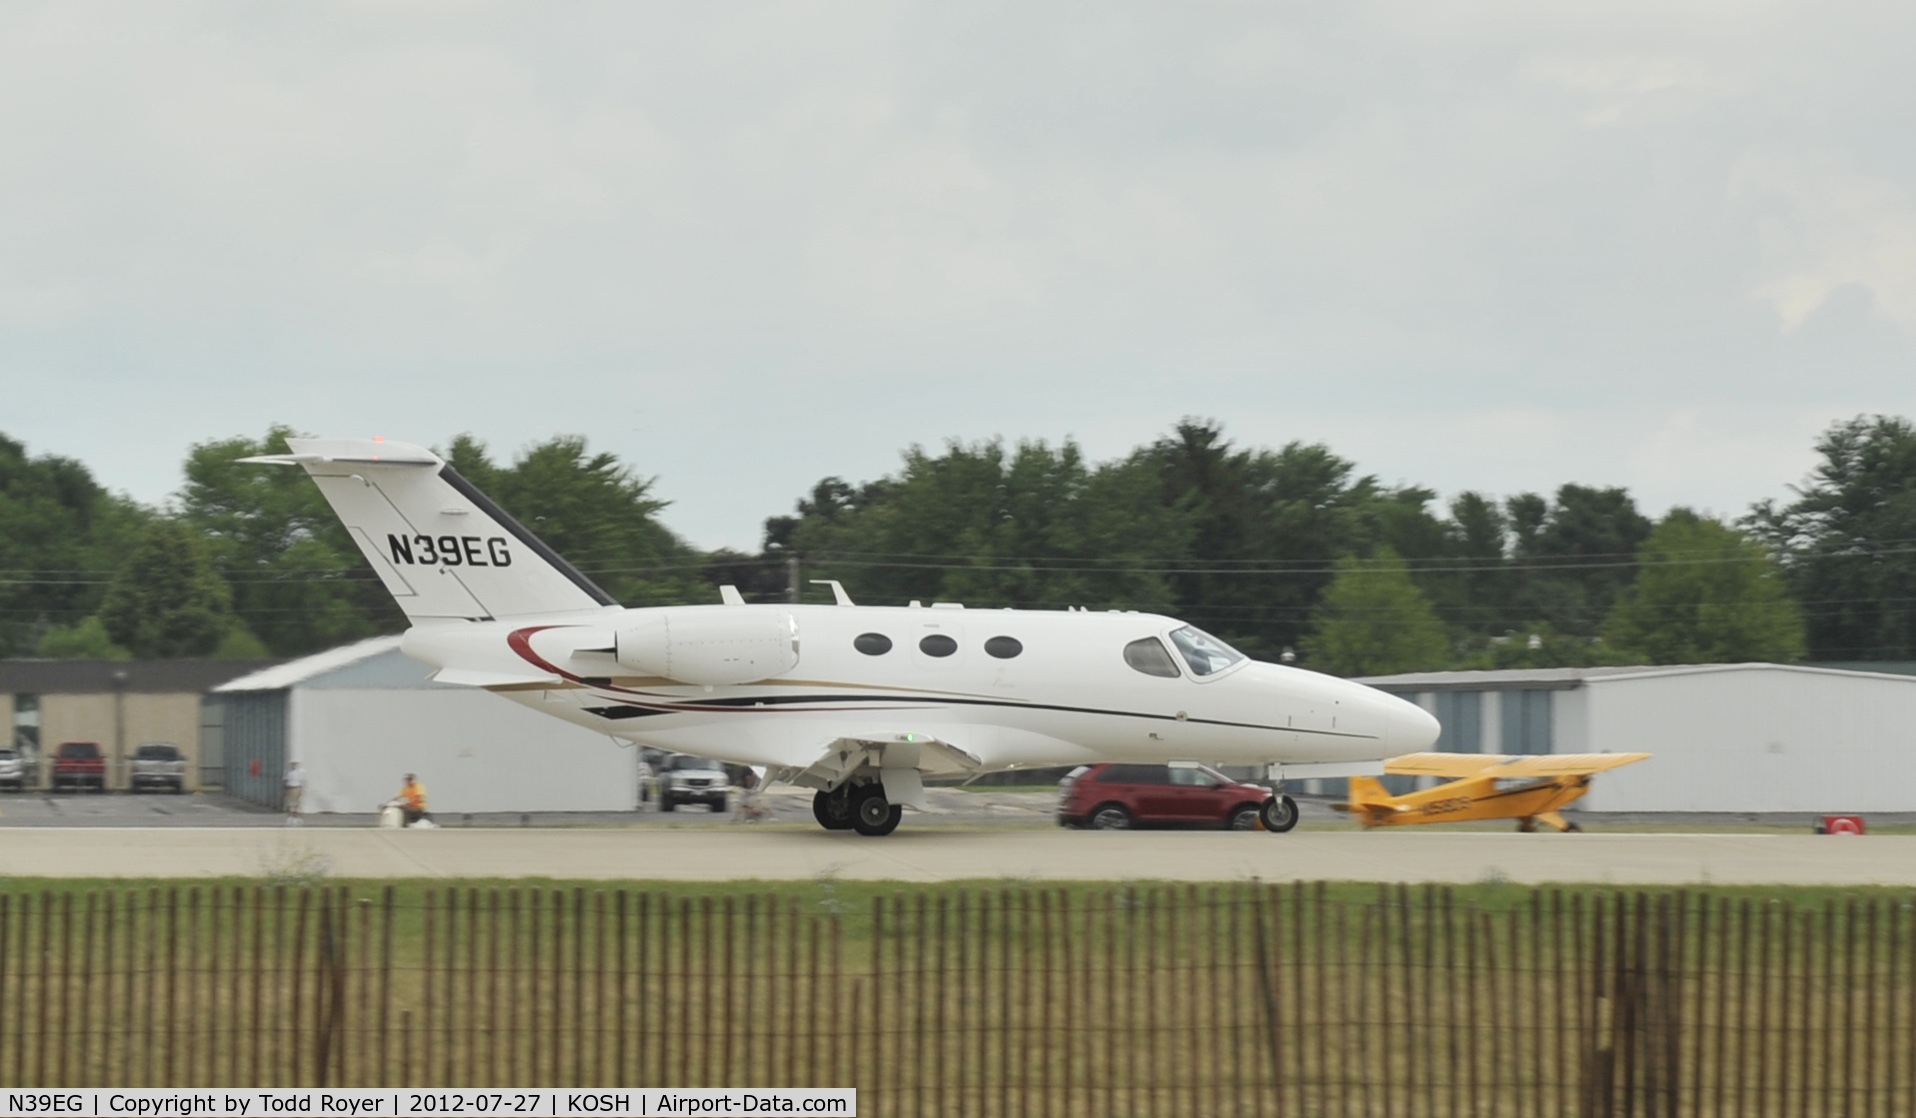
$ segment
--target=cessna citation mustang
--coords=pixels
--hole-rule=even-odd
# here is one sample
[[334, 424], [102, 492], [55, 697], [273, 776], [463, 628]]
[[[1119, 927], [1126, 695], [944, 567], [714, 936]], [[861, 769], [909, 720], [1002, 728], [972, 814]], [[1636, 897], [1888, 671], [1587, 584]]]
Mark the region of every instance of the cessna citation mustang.
[[[772, 778], [814, 789], [814, 814], [825, 828], [881, 836], [897, 828], [904, 805], [924, 810], [924, 778], [1103, 761], [1160, 762], [1182, 760], [1265, 766], [1271, 780], [1380, 774], [1385, 758], [1426, 749], [1439, 735], [1436, 720], [1417, 706], [1368, 687], [1307, 671], [1249, 660], [1223, 642], [1173, 618], [1133, 612], [970, 610], [948, 603], [900, 608], [857, 606], [833, 583], [836, 606], [747, 604], [728, 586], [719, 605], [625, 609], [425, 448], [381, 440], [291, 439], [292, 454], [244, 461], [300, 465], [310, 474], [411, 622], [402, 651], [436, 668], [435, 680], [484, 688], [543, 712], [634, 743], [769, 769]], [[1263, 809], [1267, 829], [1283, 832], [1296, 822], [1296, 804], [1287, 796], [1271, 796]]]

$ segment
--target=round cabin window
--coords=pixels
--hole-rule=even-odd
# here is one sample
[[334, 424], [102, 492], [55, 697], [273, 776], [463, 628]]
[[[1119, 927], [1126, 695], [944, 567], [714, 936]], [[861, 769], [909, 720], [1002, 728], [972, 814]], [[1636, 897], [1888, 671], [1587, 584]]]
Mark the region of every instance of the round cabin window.
[[942, 634], [930, 634], [921, 639], [918, 646], [925, 655], [941, 658], [951, 656], [957, 651], [958, 647], [956, 640], [949, 636]]
[[1010, 659], [1019, 655], [1023, 650], [1022, 643], [1013, 637], [1005, 636], [996, 636], [987, 640], [983, 646], [988, 655], [998, 659]]
[[856, 650], [868, 656], [879, 656], [888, 653], [894, 645], [891, 639], [883, 634], [873, 632], [863, 634], [856, 637], [853, 643]]

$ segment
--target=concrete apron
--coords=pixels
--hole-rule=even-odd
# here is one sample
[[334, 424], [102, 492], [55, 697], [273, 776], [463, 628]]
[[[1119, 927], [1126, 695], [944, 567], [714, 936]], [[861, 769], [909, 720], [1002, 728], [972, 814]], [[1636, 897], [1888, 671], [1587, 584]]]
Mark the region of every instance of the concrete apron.
[[1470, 883], [1497, 879], [1516, 883], [1885, 885], [1916, 886], [1916, 836], [1821, 837], [1808, 835], [1360, 833], [982, 831], [910, 824], [891, 836], [873, 839], [846, 832], [730, 827], [591, 829], [457, 829], [402, 831], [324, 829], [44, 828], [8, 830], [0, 844], [0, 874], [29, 889], [31, 878], [239, 877], [252, 879], [544, 877], [589, 880], [797, 880], [827, 878], [929, 882], [975, 879], [1235, 881], [1337, 880]]

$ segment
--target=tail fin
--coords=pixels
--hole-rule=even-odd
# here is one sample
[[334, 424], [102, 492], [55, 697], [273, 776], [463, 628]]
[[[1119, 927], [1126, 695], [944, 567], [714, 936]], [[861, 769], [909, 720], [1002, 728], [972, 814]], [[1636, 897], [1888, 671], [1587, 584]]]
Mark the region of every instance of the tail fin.
[[1364, 826], [1370, 827], [1400, 810], [1386, 788], [1375, 778], [1364, 776], [1353, 776], [1348, 779], [1348, 802], [1334, 803], [1330, 806], [1335, 810], [1355, 815]]
[[438, 619], [480, 620], [617, 606], [614, 600], [432, 453], [418, 446], [381, 440], [289, 439], [292, 455], [249, 458], [246, 462], [300, 465], [311, 476], [402, 610], [413, 620]]
[[1378, 779], [1366, 776], [1354, 776], [1349, 778], [1348, 795], [1352, 805], [1364, 805], [1382, 803], [1388, 801], [1393, 797]]

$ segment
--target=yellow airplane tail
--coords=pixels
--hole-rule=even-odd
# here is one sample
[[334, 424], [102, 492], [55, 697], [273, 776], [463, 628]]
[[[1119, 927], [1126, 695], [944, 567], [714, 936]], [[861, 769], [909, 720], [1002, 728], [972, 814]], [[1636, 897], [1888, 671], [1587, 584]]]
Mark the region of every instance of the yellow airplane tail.
[[1378, 817], [1396, 811], [1391, 795], [1377, 778], [1362, 776], [1348, 777], [1348, 801], [1330, 805], [1334, 810], [1357, 815], [1366, 826], [1373, 825]]
[[1353, 806], [1390, 801], [1392, 797], [1378, 778], [1363, 776], [1354, 776], [1349, 778], [1349, 797]]

